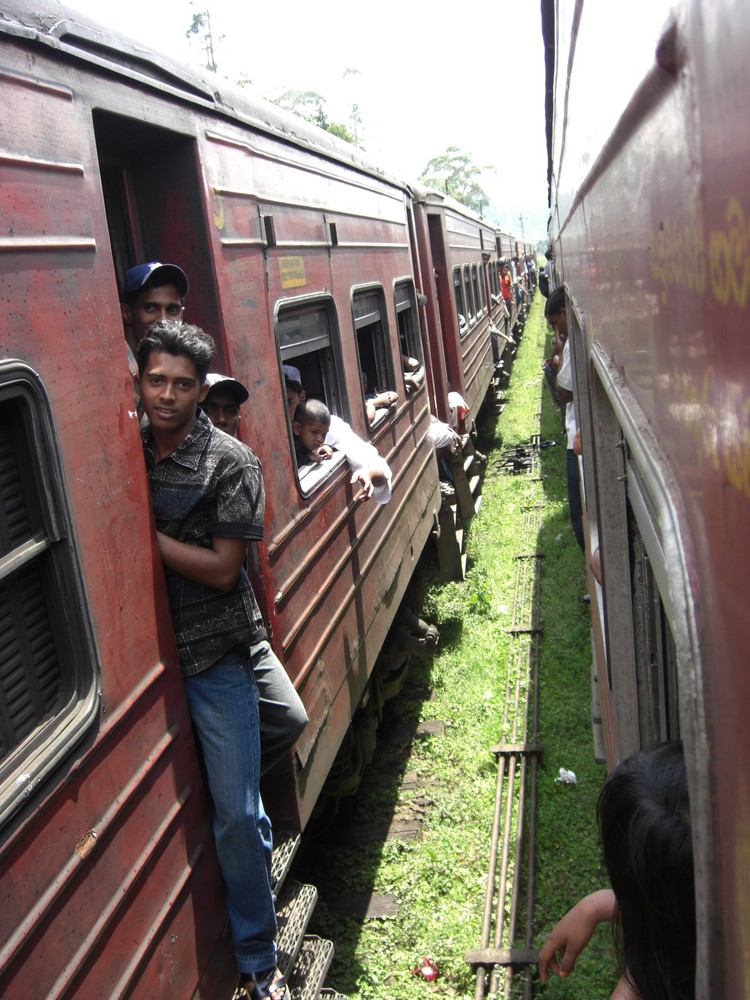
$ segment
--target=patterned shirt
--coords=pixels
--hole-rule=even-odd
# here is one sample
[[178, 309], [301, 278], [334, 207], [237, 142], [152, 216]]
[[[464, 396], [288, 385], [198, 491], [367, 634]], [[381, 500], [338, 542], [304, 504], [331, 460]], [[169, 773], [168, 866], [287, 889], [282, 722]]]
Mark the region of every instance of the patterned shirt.
[[[155, 464], [149, 424], [141, 429], [156, 530], [185, 543], [210, 548], [213, 536], [262, 540], [265, 501], [261, 467], [257, 456], [245, 445], [214, 427], [201, 410], [190, 433], [173, 453]], [[164, 572], [183, 675], [192, 675], [208, 668], [231, 649], [239, 646], [246, 650], [266, 638], [266, 632], [250, 582], [243, 568], [232, 590], [225, 592], [191, 580], [166, 566]]]

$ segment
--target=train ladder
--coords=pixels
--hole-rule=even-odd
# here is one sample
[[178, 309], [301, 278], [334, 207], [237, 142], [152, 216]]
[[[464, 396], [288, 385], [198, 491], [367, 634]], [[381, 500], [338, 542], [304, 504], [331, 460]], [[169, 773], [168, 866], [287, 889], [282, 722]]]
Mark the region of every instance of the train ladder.
[[521, 540], [525, 549], [515, 556], [516, 565], [513, 610], [502, 729], [503, 743], [492, 748], [498, 767], [488, 875], [480, 947], [466, 953], [466, 960], [476, 971], [475, 1000], [480, 1000], [489, 994], [511, 1000], [532, 998], [533, 968], [537, 963], [538, 951], [532, 947], [535, 875], [537, 772], [543, 748], [538, 741], [538, 687], [541, 627], [540, 623], [541, 565], [542, 553], [536, 550], [544, 505], [538, 462], [539, 434], [532, 439], [532, 460], [525, 474], [528, 480], [527, 500], [522, 510]]

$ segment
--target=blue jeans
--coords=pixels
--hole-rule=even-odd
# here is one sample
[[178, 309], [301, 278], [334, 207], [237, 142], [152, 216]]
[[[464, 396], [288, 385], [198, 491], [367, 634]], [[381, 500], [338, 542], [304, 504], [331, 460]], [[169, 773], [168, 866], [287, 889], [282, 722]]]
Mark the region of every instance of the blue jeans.
[[219, 865], [225, 885], [228, 911], [238, 970], [242, 973], [259, 973], [276, 965], [276, 920], [270, 877], [273, 833], [259, 794], [260, 758], [258, 691], [253, 670], [253, 659], [263, 654], [263, 644], [252, 647], [248, 655], [234, 649], [206, 670], [184, 679], [187, 702], [203, 763]]
[[273, 652], [267, 641], [253, 648], [253, 670], [259, 693], [259, 704], [262, 774], [267, 772], [286, 755], [302, 733], [308, 721], [304, 706], [283, 666]]
[[580, 468], [578, 458], [572, 447], [568, 447], [566, 457], [566, 479], [570, 520], [576, 539], [583, 552], [585, 548], [583, 525], [583, 514], [581, 490]]

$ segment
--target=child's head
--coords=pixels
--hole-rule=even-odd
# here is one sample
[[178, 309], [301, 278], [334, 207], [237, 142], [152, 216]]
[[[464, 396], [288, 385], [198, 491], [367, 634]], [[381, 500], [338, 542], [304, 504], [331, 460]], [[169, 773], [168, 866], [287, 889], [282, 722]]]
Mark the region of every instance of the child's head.
[[670, 742], [637, 753], [621, 763], [607, 778], [599, 798], [598, 812], [605, 863], [618, 906], [621, 956], [625, 974], [644, 1000], [694, 1000], [696, 938], [693, 858], [687, 778], [681, 742]]
[[297, 407], [300, 402], [306, 399], [306, 395], [301, 382], [301, 376], [299, 371], [296, 367], [285, 364], [283, 367], [287, 404], [289, 410], [290, 418], [294, 420], [295, 412]]
[[300, 445], [308, 452], [314, 452], [324, 444], [325, 438], [330, 426], [331, 418], [330, 413], [325, 405], [321, 401], [314, 399], [308, 399], [299, 402], [296, 408], [292, 425], [293, 432]]

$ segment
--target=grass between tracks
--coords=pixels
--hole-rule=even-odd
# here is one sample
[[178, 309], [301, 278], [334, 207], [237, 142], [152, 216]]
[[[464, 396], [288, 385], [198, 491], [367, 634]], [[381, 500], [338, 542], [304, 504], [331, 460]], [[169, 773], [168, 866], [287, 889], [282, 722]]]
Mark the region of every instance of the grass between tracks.
[[[422, 617], [440, 627], [439, 651], [430, 659], [413, 660], [403, 692], [387, 706], [375, 757], [355, 798], [342, 801], [335, 816], [304, 853], [298, 875], [319, 886], [320, 898], [310, 930], [333, 939], [337, 953], [328, 979], [351, 1000], [404, 1000], [431, 995], [473, 998], [476, 980], [463, 955], [480, 944], [497, 768], [491, 749], [503, 736], [502, 721], [515, 572], [514, 557], [520, 550], [520, 510], [528, 498], [528, 477], [503, 475], [494, 467], [503, 449], [528, 441], [537, 428], [541, 399], [543, 440], [557, 439], [557, 446], [542, 449], [540, 463], [544, 512], [537, 548], [542, 552], [542, 623], [539, 738], [546, 748], [539, 774], [536, 863], [535, 944], [540, 946], [551, 927], [579, 897], [605, 884], [596, 831], [595, 804], [605, 769], [594, 763], [590, 719], [589, 611], [581, 599], [586, 589], [584, 562], [568, 522], [565, 481], [565, 440], [540, 374], [547, 337], [542, 298], [537, 295], [518, 351], [503, 413], [481, 429], [480, 446], [489, 456], [481, 509], [468, 528], [468, 574], [462, 583], [440, 583], [429, 556], [420, 569], [420, 586], [425, 595]], [[616, 980], [609, 929], [601, 927], [570, 979], [537, 987], [537, 995], [557, 1000], [608, 998]], [[354, 920], [336, 915], [337, 903], [347, 894], [391, 895], [399, 910], [387, 919]], [[367, 842], [367, 823], [390, 814], [422, 819], [420, 839]], [[437, 962], [440, 976], [432, 983], [410, 973], [425, 955]], [[441, 720], [445, 726], [439, 735], [415, 735], [419, 721]], [[576, 771], [577, 785], [563, 785], [554, 781], [560, 766]]]

